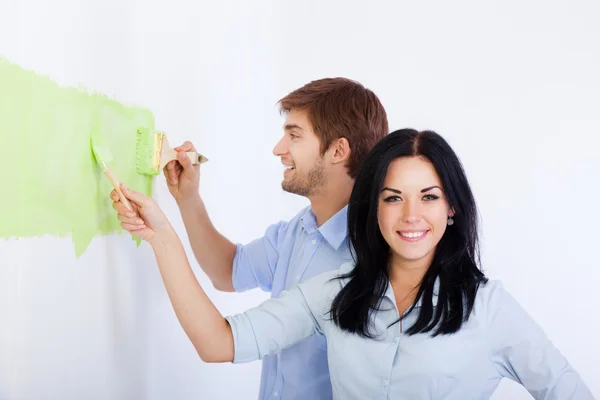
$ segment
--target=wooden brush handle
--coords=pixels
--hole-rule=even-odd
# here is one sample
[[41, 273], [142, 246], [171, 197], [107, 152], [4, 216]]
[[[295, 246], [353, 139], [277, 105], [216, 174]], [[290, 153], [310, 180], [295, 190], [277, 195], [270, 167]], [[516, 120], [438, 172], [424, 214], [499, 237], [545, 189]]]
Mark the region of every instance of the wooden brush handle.
[[[159, 167], [159, 171], [163, 170], [167, 163], [174, 160], [177, 160], [177, 152], [170, 148], [167, 149], [163, 148], [160, 159]], [[201, 164], [208, 161], [206, 157], [196, 152], [190, 152], [185, 153], [192, 163], [192, 165]]]
[[208, 161], [205, 157], [200, 154], [196, 152], [186, 152], [186, 154], [191, 160], [193, 165], [202, 163]]
[[133, 207], [130, 202], [124, 195], [121, 190], [119, 181], [114, 177], [110, 171], [110, 170], [106, 169], [105, 173], [113, 185], [115, 189], [115, 190], [119, 195], [119, 201], [121, 201], [129, 210], [133, 212], [137, 215], [134, 210]]

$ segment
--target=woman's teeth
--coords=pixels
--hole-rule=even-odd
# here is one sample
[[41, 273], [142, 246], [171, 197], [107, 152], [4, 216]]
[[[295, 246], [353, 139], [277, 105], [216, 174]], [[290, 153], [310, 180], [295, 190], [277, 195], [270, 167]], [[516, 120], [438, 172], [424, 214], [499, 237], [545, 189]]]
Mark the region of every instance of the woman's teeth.
[[423, 236], [426, 232], [427, 231], [423, 231], [421, 232], [401, 232], [400, 234], [405, 237], [410, 238], [417, 238]]

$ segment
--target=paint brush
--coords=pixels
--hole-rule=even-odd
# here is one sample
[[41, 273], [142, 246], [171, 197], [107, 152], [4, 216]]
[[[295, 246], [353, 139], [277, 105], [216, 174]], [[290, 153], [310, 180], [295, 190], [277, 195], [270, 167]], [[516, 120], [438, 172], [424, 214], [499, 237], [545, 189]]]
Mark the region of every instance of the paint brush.
[[[164, 132], [153, 131], [143, 128], [137, 129], [136, 154], [136, 170], [138, 174], [154, 176], [158, 175], [164, 168], [169, 161], [177, 160], [177, 152], [172, 149]], [[186, 152], [186, 154], [191, 160], [193, 164], [200, 164], [209, 161], [206, 157], [196, 152]]]
[[109, 148], [104, 142], [104, 138], [98, 126], [93, 121], [90, 138], [92, 152], [96, 161], [105, 175], [109, 178], [120, 198], [120, 200], [130, 211], [135, 212], [130, 202], [123, 194], [121, 190], [119, 181], [114, 173], [114, 160], [111, 152]]

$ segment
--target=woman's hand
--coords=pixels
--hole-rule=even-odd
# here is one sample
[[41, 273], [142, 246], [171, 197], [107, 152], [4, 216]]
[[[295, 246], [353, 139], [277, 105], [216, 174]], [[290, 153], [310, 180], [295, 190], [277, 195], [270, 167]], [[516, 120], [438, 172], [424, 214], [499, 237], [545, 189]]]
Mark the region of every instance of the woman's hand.
[[110, 195], [113, 202], [113, 207], [118, 213], [117, 217], [121, 222], [121, 226], [133, 235], [149, 242], [161, 237], [171, 232], [172, 228], [170, 223], [164, 213], [152, 198], [141, 193], [128, 189], [125, 185], [121, 184], [121, 190], [123, 194], [131, 203], [135, 212], [130, 211], [120, 200], [119, 194], [114, 189]]

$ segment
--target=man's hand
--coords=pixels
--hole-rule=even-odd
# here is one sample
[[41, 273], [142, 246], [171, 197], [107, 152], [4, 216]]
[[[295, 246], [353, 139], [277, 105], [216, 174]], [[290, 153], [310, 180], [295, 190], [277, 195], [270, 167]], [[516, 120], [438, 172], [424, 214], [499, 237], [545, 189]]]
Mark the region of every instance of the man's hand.
[[197, 151], [190, 141], [186, 141], [183, 145], [173, 148], [178, 154], [178, 160], [170, 161], [164, 168], [164, 173], [169, 190], [178, 204], [194, 198], [199, 195], [200, 164], [193, 165], [190, 159], [185, 153], [191, 151]]

